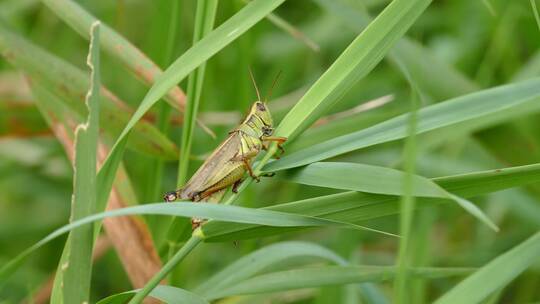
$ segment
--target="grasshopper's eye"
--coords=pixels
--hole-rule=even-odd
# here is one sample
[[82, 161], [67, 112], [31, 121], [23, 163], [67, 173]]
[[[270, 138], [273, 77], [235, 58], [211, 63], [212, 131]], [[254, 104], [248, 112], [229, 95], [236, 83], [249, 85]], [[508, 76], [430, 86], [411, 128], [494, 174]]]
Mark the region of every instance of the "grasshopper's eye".
[[266, 111], [266, 108], [264, 104], [259, 102], [257, 104], [257, 109], [260, 111]]

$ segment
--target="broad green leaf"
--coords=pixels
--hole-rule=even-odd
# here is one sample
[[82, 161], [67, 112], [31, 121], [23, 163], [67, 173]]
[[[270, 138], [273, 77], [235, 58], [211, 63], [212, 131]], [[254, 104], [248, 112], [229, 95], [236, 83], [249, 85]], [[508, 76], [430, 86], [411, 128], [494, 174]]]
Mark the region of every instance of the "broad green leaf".
[[26, 257], [36, 250], [52, 240], [76, 228], [107, 218], [130, 215], [160, 215], [179, 216], [192, 218], [211, 219], [269, 226], [290, 227], [320, 227], [325, 226], [344, 227], [356, 229], [364, 229], [369, 231], [378, 232], [388, 235], [393, 235], [364, 227], [340, 222], [295, 214], [290, 214], [268, 210], [246, 208], [233, 206], [210, 204], [204, 204], [189, 202], [179, 202], [177, 203], [153, 203], [137, 206], [111, 210], [106, 212], [98, 213], [75, 221], [56, 230], [20, 254], [0, 269], [0, 281], [4, 280], [10, 275], [23, 263]]
[[306, 129], [326, 112], [360, 79], [367, 75], [383, 58], [397, 40], [403, 36], [408, 29], [432, 1], [428, 0], [395, 0], [390, 3], [381, 13], [341, 54], [332, 65], [315, 83], [288, 113], [276, 129], [276, 135], [287, 137], [291, 140]]
[[[209, 302], [204, 299], [196, 294], [180, 288], [171, 286], [164, 285], [160, 285], [153, 289], [149, 295], [149, 296], [164, 302], [168, 304], [208, 304]], [[135, 295], [138, 290], [133, 290], [113, 295], [103, 299], [97, 302], [97, 304], [124, 304]]]
[[480, 303], [491, 294], [504, 287], [516, 277], [533, 264], [537, 262], [540, 255], [540, 233], [539, 231], [525, 241], [499, 256], [484, 266], [468, 277], [438, 299], [435, 303], [440, 304], [467, 303]]
[[[260, 275], [240, 282], [232, 286], [217, 291], [205, 297], [211, 300], [234, 295], [272, 292], [295, 289], [319, 287], [330, 285], [338, 285], [365, 282], [377, 282], [387, 280], [393, 278], [395, 271], [395, 267], [377, 266], [327, 266], [323, 267], [316, 267], [283, 271]], [[450, 268], [446, 269], [429, 268], [425, 269], [420, 268], [418, 269], [409, 269], [411, 275], [415, 276], [430, 277], [435, 278], [440, 277], [465, 275], [471, 272], [471, 269], [454, 269]]]
[[[344, 192], [337, 194], [322, 196], [268, 207], [264, 209], [335, 219], [341, 221], [357, 223], [371, 219], [399, 213], [398, 197], [393, 196], [353, 192]], [[431, 179], [447, 191], [456, 195], [467, 198], [540, 181], [540, 163], [531, 165], [514, 167]], [[275, 228], [252, 225], [223, 223], [212, 221], [202, 227], [203, 231], [206, 236], [206, 241], [232, 241], [277, 234], [293, 230], [289, 228]], [[430, 198], [418, 198], [416, 206], [420, 208], [442, 202], [449, 201]]]
[[[292, 174], [286, 177], [287, 180], [298, 183], [315, 186], [380, 194], [393, 195], [405, 195], [404, 188], [404, 184], [407, 174], [401, 171], [389, 168], [353, 163], [323, 162], [311, 164], [296, 171]], [[483, 222], [493, 230], [498, 231], [498, 227], [474, 204], [466, 200], [448, 192], [431, 180], [418, 175], [412, 175], [412, 191], [411, 195], [419, 197], [427, 197], [440, 198], [452, 200], [461, 206], [472, 215]]]
[[[75, 221], [95, 213], [96, 203], [96, 175], [97, 149], [99, 130], [99, 93], [100, 89], [99, 30], [99, 23], [94, 23], [91, 28], [91, 39], [87, 65], [91, 71], [91, 78], [89, 91], [86, 98], [86, 102], [88, 109], [88, 118], [86, 123], [78, 126], [75, 135], [74, 187], [72, 201], [71, 221]], [[83, 303], [89, 301], [90, 283], [92, 264], [91, 260], [93, 245], [93, 231], [91, 226], [86, 226], [72, 231], [68, 237], [66, 248], [65, 260], [61, 259], [59, 267], [62, 273], [57, 279], [63, 280], [60, 284], [61, 291], [57, 291], [63, 295], [63, 303]]]
[[[81, 121], [86, 120], [87, 110], [84, 104], [84, 98], [90, 82], [88, 74], [60, 58], [33, 44], [23, 37], [12, 32], [0, 21], [0, 52], [6, 60], [27, 73], [33, 82], [38, 82], [59, 98], [72, 112], [73, 119]], [[178, 155], [178, 150], [176, 146], [147, 121], [141, 121], [135, 126], [134, 135], [129, 142], [129, 146], [141, 152], [161, 158], [176, 159]], [[101, 128], [112, 138], [116, 137], [129, 118], [130, 109], [105, 88], [101, 88], [101, 111], [100, 120]]]
[[[536, 78], [525, 82], [501, 86], [458, 97], [441, 103], [425, 107], [418, 111], [418, 123], [416, 135], [440, 129], [444, 127], [458, 127], [473, 122], [475, 128], [514, 118], [519, 115], [529, 114], [540, 110], [540, 79]], [[264, 171], [277, 171], [304, 165], [370, 146], [403, 138], [407, 135], [406, 131], [407, 121], [409, 114], [404, 114], [371, 127], [326, 141], [286, 156], [265, 166]]]
[[324, 259], [345, 266], [348, 262], [332, 251], [319, 245], [305, 242], [283, 242], [264, 247], [245, 256], [228, 266], [208, 279], [194, 290], [197, 294], [206, 295], [234, 285], [274, 265], [287, 260], [310, 257]]

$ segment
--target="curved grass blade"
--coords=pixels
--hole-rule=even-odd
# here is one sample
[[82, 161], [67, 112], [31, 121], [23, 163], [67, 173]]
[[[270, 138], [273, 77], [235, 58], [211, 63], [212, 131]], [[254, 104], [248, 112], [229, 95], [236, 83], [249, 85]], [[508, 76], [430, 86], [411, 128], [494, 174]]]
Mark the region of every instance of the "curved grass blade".
[[[287, 175], [286, 179], [293, 182], [315, 186], [380, 194], [393, 195], [405, 195], [405, 187], [404, 182], [407, 175], [405, 172], [389, 168], [353, 163], [323, 162], [318, 163], [314, 163], [295, 171], [292, 175]], [[466, 200], [448, 192], [431, 180], [418, 175], [412, 175], [412, 195], [416, 197], [429, 197], [447, 199], [452, 200], [460, 205], [468, 212], [484, 223], [493, 230], [498, 231], [498, 227], [474, 204]]]
[[[205, 297], [212, 300], [228, 296], [246, 294], [273, 292], [296, 289], [365, 282], [379, 282], [393, 278], [395, 274], [395, 267], [381, 266], [327, 266], [323, 267], [289, 270], [265, 274], [248, 279], [228, 288], [222, 289]], [[448, 268], [415, 268], [407, 270], [411, 275], [425, 277], [440, 277], [465, 275], [470, 273], [472, 269], [466, 268], [460, 268], [456, 269]]]
[[285, 117], [276, 129], [276, 135], [287, 137], [291, 140], [306, 129], [329, 109], [360, 79], [368, 74], [382, 59], [394, 44], [408, 29], [426, 8], [430, 4], [431, 0], [394, 0], [382, 12], [341, 54], [327, 71], [323, 74]]
[[[444, 127], [458, 127], [474, 121], [474, 128], [510, 119], [520, 115], [530, 114], [540, 110], [540, 77], [524, 82], [501, 86], [458, 97], [450, 100], [423, 108], [418, 111], [418, 122], [416, 135], [440, 129]], [[326, 141], [286, 156], [265, 166], [264, 171], [276, 171], [301, 166], [352, 151], [382, 143], [404, 138], [407, 134], [407, 121], [409, 114], [404, 114], [371, 127]]]
[[[209, 302], [204, 299], [196, 294], [180, 288], [172, 286], [160, 285], [153, 289], [149, 295], [149, 296], [164, 302], [168, 304], [183, 304], [187, 303], [194, 304], [209, 304]], [[103, 299], [97, 302], [97, 304], [124, 304], [134, 296], [139, 290], [133, 290], [113, 295]]]
[[210, 219], [268, 226], [291, 227], [320, 227], [325, 226], [344, 227], [382, 233], [391, 236], [396, 236], [391, 234], [352, 224], [306, 216], [295, 214], [290, 214], [268, 210], [246, 208], [235, 206], [208, 204], [202, 204], [190, 202], [180, 202], [176, 203], [155, 203], [113, 210], [95, 214], [75, 221], [56, 230], [20, 254], [0, 269], [0, 281], [5, 280], [13, 271], [19, 267], [30, 254], [52, 240], [74, 229], [90, 223], [97, 222], [106, 218], [130, 215], [162, 215], [179, 216], [193, 218]]
[[304, 242], [282, 242], [265, 247], [246, 255], [219, 272], [208, 279], [193, 291], [204, 296], [231, 286], [254, 275], [271, 266], [287, 260], [310, 257], [324, 259], [342, 265], [348, 264], [347, 261], [332, 251], [326, 248], [316, 244]]
[[[266, 209], [334, 219], [341, 221], [359, 223], [363, 221], [399, 213], [398, 197], [393, 196], [354, 192], [345, 192], [336, 194], [317, 197], [268, 207]], [[447, 191], [456, 195], [467, 198], [540, 181], [540, 164], [531, 164], [531, 165], [477, 172], [465, 174], [431, 179]], [[294, 230], [290, 228], [282, 228], [262, 227], [254, 225], [235, 224], [212, 221], [203, 226], [202, 229], [209, 242], [218, 241], [232, 241], [272, 235]], [[416, 206], [420, 208], [431, 206], [436, 203], [449, 201], [431, 198], [418, 198]]]
[[[89, 91], [86, 98], [86, 104], [88, 108], [88, 115], [87, 122], [78, 126], [75, 132], [74, 188], [72, 202], [71, 220], [75, 221], [90, 215], [96, 211], [96, 174], [97, 152], [99, 129], [99, 93], [100, 89], [99, 50], [99, 21], [90, 28], [91, 41], [87, 63], [91, 71], [91, 78]], [[89, 301], [91, 270], [91, 258], [93, 246], [93, 230], [90, 225], [71, 231], [66, 244], [66, 259], [61, 259], [59, 268], [62, 274], [55, 278], [63, 282], [54, 286], [61, 289], [56, 292], [63, 294], [63, 303], [81, 303]]]
[[538, 260], [540, 253], [540, 232], [539, 231], [522, 243], [514, 247], [505, 253], [499, 256], [484, 266], [468, 277], [436, 301], [435, 304], [466, 303], [480, 303], [490, 295], [506, 285], [512, 280]]
[[[405, 172], [390, 168], [356, 163], [334, 162], [317, 162], [295, 170], [289, 173], [283, 175], [283, 179], [293, 182], [307, 185], [337, 189], [399, 196], [404, 194], [403, 180], [405, 177]], [[431, 180], [427, 178], [417, 175], [413, 175], [413, 195], [420, 197], [429, 197], [448, 198], [448, 193], [442, 188]]]

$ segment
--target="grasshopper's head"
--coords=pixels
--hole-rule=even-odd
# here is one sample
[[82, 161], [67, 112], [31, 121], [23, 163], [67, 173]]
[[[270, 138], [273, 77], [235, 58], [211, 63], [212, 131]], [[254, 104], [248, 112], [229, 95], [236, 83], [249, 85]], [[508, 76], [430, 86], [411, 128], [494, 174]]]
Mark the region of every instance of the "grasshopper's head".
[[269, 110], [264, 102], [260, 101], [256, 101], [252, 106], [250, 110], [250, 116], [255, 116], [262, 123], [261, 130], [264, 136], [268, 136], [272, 135], [273, 131], [273, 121]]

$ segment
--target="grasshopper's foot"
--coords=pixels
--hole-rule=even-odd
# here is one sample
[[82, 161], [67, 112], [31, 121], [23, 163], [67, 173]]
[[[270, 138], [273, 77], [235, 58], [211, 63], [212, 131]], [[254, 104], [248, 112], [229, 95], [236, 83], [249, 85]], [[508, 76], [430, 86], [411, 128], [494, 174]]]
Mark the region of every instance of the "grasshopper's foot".
[[191, 221], [192, 226], [192, 230], [194, 230], [201, 226], [201, 225], [203, 222], [203, 220], [198, 218], [192, 218]]
[[283, 148], [281, 144], [278, 144], [277, 146], [280, 152], [277, 156], [276, 154], [275, 157], [276, 159], [280, 159], [283, 154], [285, 153], [285, 149]]
[[195, 193], [194, 193], [191, 199], [193, 202], [197, 202], [203, 199], [202, 195], [201, 197], [201, 192], [197, 192]]

